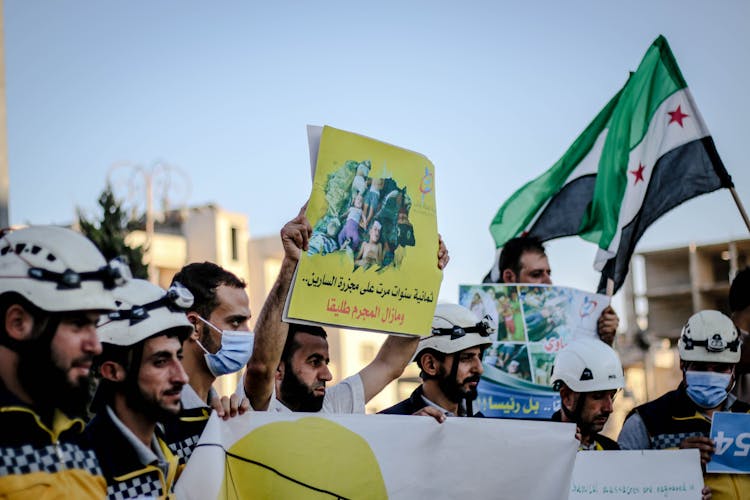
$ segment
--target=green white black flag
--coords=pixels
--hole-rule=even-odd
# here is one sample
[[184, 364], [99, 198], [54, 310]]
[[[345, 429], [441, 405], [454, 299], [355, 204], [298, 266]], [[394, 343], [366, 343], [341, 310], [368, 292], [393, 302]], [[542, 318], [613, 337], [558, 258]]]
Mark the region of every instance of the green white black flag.
[[[525, 233], [544, 241], [563, 236], [577, 235], [600, 246], [594, 267], [603, 273], [598, 290], [603, 293], [608, 278], [614, 279], [615, 291], [622, 285], [627, 274], [629, 261], [638, 240], [652, 222], [687, 199], [725, 187], [732, 187], [732, 182], [719, 157], [714, 144], [665, 38], [661, 35], [647, 51], [637, 70], [552, 168], [514, 193], [501, 207], [491, 223], [490, 230], [498, 249], [510, 239]], [[495, 279], [497, 269], [490, 273]]]

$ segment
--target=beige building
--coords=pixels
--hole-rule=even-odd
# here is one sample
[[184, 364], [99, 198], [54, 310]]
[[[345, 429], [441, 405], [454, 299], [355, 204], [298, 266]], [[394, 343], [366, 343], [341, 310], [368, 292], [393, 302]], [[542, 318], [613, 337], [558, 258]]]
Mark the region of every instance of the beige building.
[[150, 235], [141, 230], [131, 232], [126, 239], [126, 243], [131, 246], [146, 245], [145, 262], [149, 265], [153, 278], [160, 286], [167, 287], [173, 277], [186, 263], [193, 262], [211, 261], [246, 279], [249, 274], [247, 243], [249, 237], [247, 215], [226, 211], [213, 204], [209, 204], [170, 212], [163, 216], [155, 224], [154, 233], [151, 237], [151, 244], [147, 244]]

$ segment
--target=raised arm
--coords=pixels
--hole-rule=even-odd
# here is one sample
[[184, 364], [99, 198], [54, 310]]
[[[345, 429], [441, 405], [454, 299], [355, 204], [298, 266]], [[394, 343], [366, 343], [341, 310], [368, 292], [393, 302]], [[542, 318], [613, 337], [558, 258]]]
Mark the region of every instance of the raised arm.
[[275, 372], [279, 364], [287, 333], [288, 327], [281, 319], [286, 298], [301, 251], [306, 251], [312, 231], [310, 224], [304, 214], [307, 205], [304, 205], [297, 216], [283, 227], [280, 234], [284, 250], [284, 256], [278, 276], [261, 310], [255, 330], [255, 345], [244, 376], [244, 390], [254, 410], [267, 410], [273, 390]]
[[363, 384], [366, 403], [385, 388], [389, 383], [399, 377], [413, 357], [419, 341], [419, 337], [389, 335], [381, 347], [374, 360], [359, 372]]

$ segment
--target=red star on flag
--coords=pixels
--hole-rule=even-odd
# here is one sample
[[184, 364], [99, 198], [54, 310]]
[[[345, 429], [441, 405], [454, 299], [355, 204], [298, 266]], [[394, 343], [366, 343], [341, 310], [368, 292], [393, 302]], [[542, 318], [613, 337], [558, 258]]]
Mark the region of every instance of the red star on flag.
[[639, 163], [639, 167], [635, 170], [629, 171], [630, 173], [634, 175], [635, 181], [634, 180], [634, 185], [638, 183], [640, 181], [644, 181], [643, 172], [645, 168], [642, 164]]
[[683, 128], [683, 119], [690, 115], [685, 114], [681, 111], [681, 107], [679, 104], [675, 111], [667, 112], [671, 117], [668, 125], [674, 122], [678, 123]]

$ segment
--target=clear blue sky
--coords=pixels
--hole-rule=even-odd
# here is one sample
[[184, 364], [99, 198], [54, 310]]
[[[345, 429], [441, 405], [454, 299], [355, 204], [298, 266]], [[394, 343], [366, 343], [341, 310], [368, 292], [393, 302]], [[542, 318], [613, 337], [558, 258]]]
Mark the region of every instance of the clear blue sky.
[[[93, 210], [110, 166], [120, 161], [149, 165], [160, 159], [188, 172], [193, 186], [189, 204], [212, 202], [249, 216], [251, 235], [274, 235], [296, 212], [311, 190], [305, 125], [328, 125], [360, 133], [423, 153], [435, 163], [438, 224], [453, 256], [441, 289], [441, 300], [456, 300], [458, 283], [478, 282], [491, 265], [495, 249], [487, 227], [500, 204], [518, 188], [550, 167], [622, 84], [658, 34], [665, 34], [741, 197], [750, 202], [750, 171], [747, 160], [750, 72], [750, 3], [741, 0], [714, 2], [686, 0], [613, 2], [591, 1], [508, 2], [386, 1], [368, 3], [340, 1], [214, 2], [178, 1], [4, 0], [4, 7], [11, 223], [70, 223], [77, 207]], [[638, 245], [640, 250], [749, 236], [727, 190], [686, 202], [652, 226]], [[548, 245], [555, 282], [593, 291], [599, 279], [591, 267], [594, 246], [570, 237]]]

